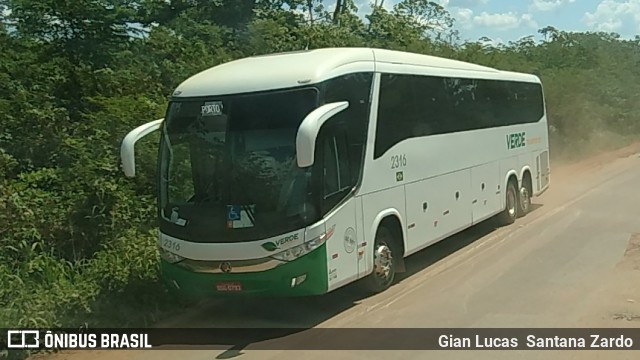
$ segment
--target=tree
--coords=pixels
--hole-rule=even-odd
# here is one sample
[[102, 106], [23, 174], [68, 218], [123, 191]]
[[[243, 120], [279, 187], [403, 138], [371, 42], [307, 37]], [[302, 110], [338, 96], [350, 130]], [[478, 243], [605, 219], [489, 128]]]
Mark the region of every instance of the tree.
[[420, 29], [426, 34], [433, 36], [438, 40], [445, 39], [450, 42], [457, 38], [457, 32], [453, 30], [454, 20], [448, 11], [442, 6], [435, 2], [427, 0], [402, 0], [394, 6], [394, 12], [403, 17], [415, 27]]
[[538, 30], [538, 33], [542, 34], [544, 38], [544, 41], [555, 40], [559, 33], [559, 32], [555, 27], [551, 26], [547, 26]]

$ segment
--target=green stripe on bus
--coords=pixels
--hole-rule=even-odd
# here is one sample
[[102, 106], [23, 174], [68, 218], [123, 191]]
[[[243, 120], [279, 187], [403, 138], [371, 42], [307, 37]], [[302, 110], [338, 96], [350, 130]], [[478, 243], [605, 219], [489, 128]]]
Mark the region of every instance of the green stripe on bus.
[[[169, 290], [184, 298], [204, 298], [238, 296], [303, 296], [325, 294], [328, 288], [326, 244], [305, 256], [267, 271], [248, 273], [212, 274], [192, 272], [181, 267], [162, 260], [161, 267], [163, 278]], [[217, 286], [222, 283], [241, 283], [242, 291], [218, 291]], [[292, 287], [292, 279], [306, 274], [306, 279], [299, 285]]]

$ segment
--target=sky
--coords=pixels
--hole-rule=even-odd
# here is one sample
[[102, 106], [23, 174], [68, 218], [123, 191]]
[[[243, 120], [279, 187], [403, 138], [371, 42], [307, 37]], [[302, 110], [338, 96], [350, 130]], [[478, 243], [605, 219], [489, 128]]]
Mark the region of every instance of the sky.
[[[563, 31], [593, 31], [616, 32], [624, 38], [632, 38], [636, 35], [640, 35], [640, 0], [479, 0], [433, 0], [446, 8], [456, 20], [455, 28], [460, 32], [461, 39], [475, 41], [484, 36], [492, 39], [494, 43], [504, 43], [517, 40], [525, 36], [534, 35], [539, 38], [538, 30], [549, 25]], [[361, 14], [370, 12], [370, 0], [354, 0]], [[390, 9], [401, 0], [384, 0], [384, 7]]]

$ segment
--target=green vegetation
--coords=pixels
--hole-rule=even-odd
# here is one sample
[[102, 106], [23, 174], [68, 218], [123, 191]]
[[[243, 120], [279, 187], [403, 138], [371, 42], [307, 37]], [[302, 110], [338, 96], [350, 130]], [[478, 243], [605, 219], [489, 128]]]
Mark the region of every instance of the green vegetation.
[[[232, 59], [257, 54], [333, 46], [374, 46], [450, 57], [505, 69], [539, 74], [545, 85], [554, 156], [569, 157], [627, 144], [640, 132], [640, 39], [623, 40], [613, 33], [567, 33], [548, 27], [539, 31], [546, 40], [537, 42], [531, 37], [494, 48], [485, 41], [461, 43], [457, 38], [454, 19], [441, 7], [427, 0], [404, 0], [390, 13], [376, 4], [364, 21], [356, 16], [352, 0], [339, 0], [335, 11], [326, 11], [329, 1], [306, 0], [128, 1], [106, 1], [2, 0], [0, 7], [5, 9], [0, 39], [0, 327], [15, 326], [130, 326], [147, 324], [168, 313], [170, 300], [158, 280], [155, 219], [155, 137], [139, 145], [138, 176], [133, 182], [124, 178], [119, 167], [119, 143], [128, 131], [138, 125], [163, 116], [168, 96], [181, 81], [199, 71]], [[130, 23], [140, 23], [145, 30], [133, 30]]]

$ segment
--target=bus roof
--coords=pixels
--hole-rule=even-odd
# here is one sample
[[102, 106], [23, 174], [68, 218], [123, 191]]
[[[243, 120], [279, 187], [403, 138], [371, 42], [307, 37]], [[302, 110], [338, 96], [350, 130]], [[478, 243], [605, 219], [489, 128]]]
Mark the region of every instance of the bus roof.
[[287, 88], [316, 83], [338, 76], [355, 72], [374, 72], [377, 66], [384, 64], [400, 64], [423, 68], [463, 71], [467, 73], [474, 73], [477, 77], [532, 82], [540, 82], [534, 75], [502, 71], [492, 68], [470, 63], [433, 56], [390, 50], [370, 48], [323, 48], [319, 49], [280, 53], [243, 58], [218, 65], [203, 71], [182, 82], [175, 90], [174, 97], [199, 97], [253, 92]]

